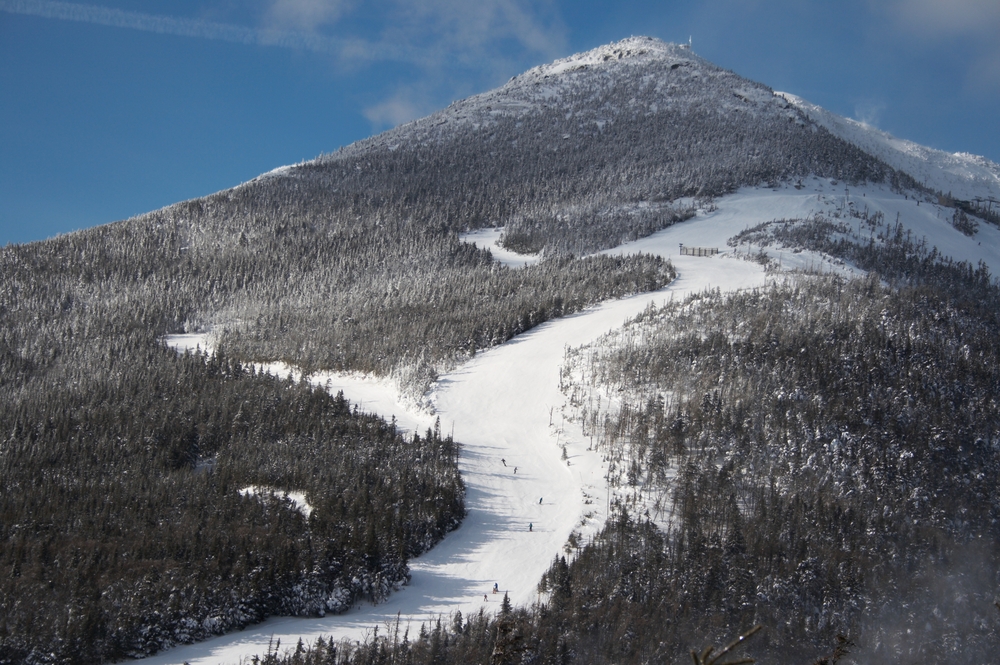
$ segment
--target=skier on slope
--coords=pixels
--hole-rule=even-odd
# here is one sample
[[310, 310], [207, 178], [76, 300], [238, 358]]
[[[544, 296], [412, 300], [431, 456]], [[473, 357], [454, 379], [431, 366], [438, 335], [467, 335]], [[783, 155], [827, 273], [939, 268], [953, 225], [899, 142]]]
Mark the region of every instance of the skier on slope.
[[533, 530], [533, 523], [529, 523], [529, 532], [532, 532]]
[[494, 583], [493, 592], [494, 594], [498, 593], [498, 583]]

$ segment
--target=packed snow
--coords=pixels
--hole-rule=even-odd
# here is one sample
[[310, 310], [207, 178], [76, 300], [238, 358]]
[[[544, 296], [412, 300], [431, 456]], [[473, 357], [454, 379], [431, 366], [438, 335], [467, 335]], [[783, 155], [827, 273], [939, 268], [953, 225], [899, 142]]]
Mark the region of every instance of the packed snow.
[[[602, 460], [575, 426], [563, 421], [558, 377], [565, 347], [587, 344], [638, 314], [648, 306], [712, 288], [727, 291], [757, 287], [781, 276], [744, 257], [761, 248], [728, 247], [727, 240], [744, 229], [776, 219], [806, 218], [818, 213], [850, 219], [849, 210], [881, 211], [888, 222], [896, 219], [947, 255], [974, 262], [983, 259], [994, 273], [1000, 272], [1000, 230], [984, 224], [976, 236], [966, 237], [949, 224], [949, 210], [876, 185], [854, 188], [826, 179], [812, 178], [777, 188], [748, 188], [720, 199], [692, 219], [607, 252], [612, 253], [647, 252], [670, 258], [679, 272], [678, 278], [664, 290], [606, 303], [537, 327], [498, 347], [482, 353], [438, 381], [427, 398], [436, 413], [422, 411], [400, 399], [388, 381], [353, 375], [315, 374], [308, 379], [388, 419], [394, 418], [401, 429], [424, 430], [440, 416], [442, 429], [462, 444], [460, 466], [467, 489], [467, 516], [460, 527], [429, 552], [411, 562], [412, 582], [380, 605], [361, 604], [346, 613], [318, 618], [276, 617], [242, 631], [174, 649], [146, 659], [150, 663], [234, 664], [264, 652], [274, 639], [291, 648], [301, 639], [309, 645], [319, 636], [362, 640], [398, 620], [415, 635], [422, 623], [455, 613], [497, 612], [505, 592], [516, 605], [538, 601], [537, 582], [556, 554], [562, 553], [572, 532], [585, 539], [603, 526], [610, 500]], [[764, 249], [784, 270], [815, 269], [851, 272], [853, 268], [834, 263], [821, 256], [770, 247]], [[209, 336], [177, 335], [165, 340], [176, 348], [211, 348]], [[680, 256], [680, 244], [720, 249], [711, 257]], [[495, 242], [493, 229], [471, 239], [476, 242]], [[275, 365], [268, 371], [289, 372], [291, 368]], [[495, 253], [497, 261], [512, 260]], [[501, 593], [491, 593], [495, 582]]]

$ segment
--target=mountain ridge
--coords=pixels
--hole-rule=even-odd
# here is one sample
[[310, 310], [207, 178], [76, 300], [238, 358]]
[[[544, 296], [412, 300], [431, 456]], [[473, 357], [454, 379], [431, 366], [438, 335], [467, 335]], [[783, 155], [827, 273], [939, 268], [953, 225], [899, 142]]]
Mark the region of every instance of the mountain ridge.
[[965, 200], [972, 200], [977, 196], [986, 195], [993, 198], [1000, 198], [1000, 165], [983, 156], [962, 152], [951, 153], [927, 147], [905, 139], [901, 139], [868, 124], [835, 114], [790, 93], [777, 93], [803, 111], [811, 118], [833, 133], [874, 155], [896, 168], [908, 173], [928, 188]]

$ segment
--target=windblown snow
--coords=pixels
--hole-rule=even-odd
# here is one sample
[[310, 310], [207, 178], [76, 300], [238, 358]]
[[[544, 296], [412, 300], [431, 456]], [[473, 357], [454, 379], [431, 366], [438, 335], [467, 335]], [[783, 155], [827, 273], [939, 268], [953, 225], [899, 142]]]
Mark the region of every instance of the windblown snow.
[[896, 169], [907, 173], [925, 186], [962, 200], [973, 200], [977, 197], [990, 197], [1000, 200], [1000, 166], [984, 157], [967, 153], [950, 153], [926, 147], [904, 139], [900, 139], [859, 121], [839, 116], [790, 93], [778, 92], [780, 96], [803, 111], [808, 117], [835, 135], [853, 144]]

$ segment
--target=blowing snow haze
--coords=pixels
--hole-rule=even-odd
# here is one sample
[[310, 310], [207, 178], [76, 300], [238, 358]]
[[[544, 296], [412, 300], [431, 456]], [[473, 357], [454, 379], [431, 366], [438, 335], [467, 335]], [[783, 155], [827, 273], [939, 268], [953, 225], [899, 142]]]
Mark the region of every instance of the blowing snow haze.
[[[311, 662], [352, 663], [388, 654], [412, 662], [648, 662], [727, 642], [754, 624], [765, 625], [751, 655], [768, 662], [811, 662], [848, 645], [858, 662], [987, 662], [998, 645], [1000, 429], [1000, 365], [995, 342], [1000, 333], [1000, 167], [978, 156], [947, 154], [903, 141], [717, 67], [682, 45], [632, 38], [531, 69], [501, 87], [311, 161], [276, 169], [237, 187], [118, 222], [0, 251], [0, 570], [0, 663], [91, 663], [145, 657], [156, 663], [238, 662], [302, 639]], [[306, 654], [271, 654], [275, 662], [305, 662]], [[495, 582], [515, 607], [501, 613]], [[399, 618], [410, 628], [372, 633]]]

